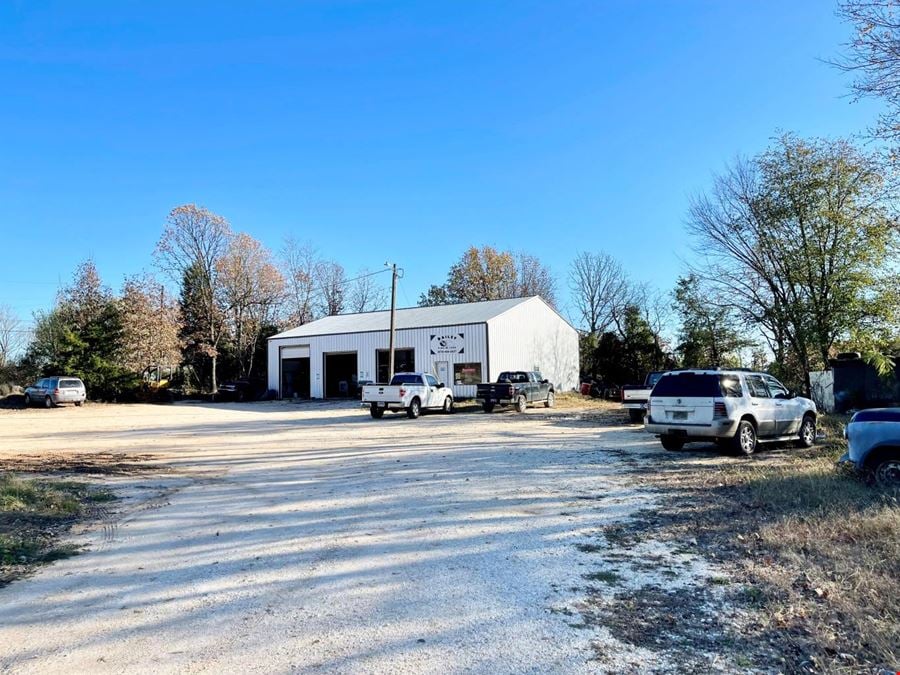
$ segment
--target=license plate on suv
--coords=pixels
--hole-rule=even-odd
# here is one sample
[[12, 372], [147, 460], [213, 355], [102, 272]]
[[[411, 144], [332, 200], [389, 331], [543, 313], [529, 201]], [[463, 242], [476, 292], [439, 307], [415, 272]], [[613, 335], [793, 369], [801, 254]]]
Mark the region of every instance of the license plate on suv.
[[673, 420], [688, 420], [688, 411], [673, 411], [672, 416]]

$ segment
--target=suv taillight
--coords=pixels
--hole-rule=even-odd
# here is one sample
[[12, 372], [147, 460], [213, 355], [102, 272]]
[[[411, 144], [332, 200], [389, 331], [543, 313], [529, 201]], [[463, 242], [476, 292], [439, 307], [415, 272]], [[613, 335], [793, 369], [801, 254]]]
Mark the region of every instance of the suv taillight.
[[714, 412], [713, 419], [722, 419], [727, 418], [727, 410], [724, 402], [714, 402]]

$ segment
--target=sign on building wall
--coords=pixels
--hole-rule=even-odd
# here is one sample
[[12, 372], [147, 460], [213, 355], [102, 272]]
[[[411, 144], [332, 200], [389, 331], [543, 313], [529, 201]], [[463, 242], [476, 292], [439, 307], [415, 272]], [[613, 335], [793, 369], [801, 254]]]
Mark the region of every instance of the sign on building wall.
[[451, 334], [432, 334], [430, 337], [430, 351], [432, 355], [451, 354], [465, 354], [464, 350], [465, 346], [463, 333], [455, 333]]

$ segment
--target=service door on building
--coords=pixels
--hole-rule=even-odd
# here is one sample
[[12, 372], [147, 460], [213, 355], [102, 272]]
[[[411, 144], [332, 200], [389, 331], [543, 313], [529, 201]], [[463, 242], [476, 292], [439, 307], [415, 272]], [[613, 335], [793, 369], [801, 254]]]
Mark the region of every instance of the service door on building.
[[283, 347], [280, 354], [280, 398], [285, 399], [297, 398], [302, 399], [309, 399], [311, 395], [311, 373], [309, 351], [309, 347]]

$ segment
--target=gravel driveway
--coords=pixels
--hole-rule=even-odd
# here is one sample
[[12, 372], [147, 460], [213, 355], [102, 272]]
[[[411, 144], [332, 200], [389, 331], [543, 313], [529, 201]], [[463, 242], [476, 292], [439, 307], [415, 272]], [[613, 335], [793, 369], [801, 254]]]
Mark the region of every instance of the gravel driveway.
[[243, 405], [97, 406], [6, 413], [0, 419], [0, 455], [42, 452], [125, 452], [152, 456], [172, 468], [170, 473], [107, 479], [124, 496], [103, 521], [76, 536], [90, 552], [55, 564], [0, 591], [0, 670], [15, 672], [229, 671], [256, 672], [613, 672], [654, 663], [651, 655], [617, 642], [601, 627], [580, 625], [577, 609], [598, 562], [584, 542], [601, 527], [624, 520], [654, 497], [622, 470], [621, 453], [656, 453], [656, 445], [635, 427], [603, 427], [552, 411], [534, 410], [527, 413], [428, 415], [414, 421], [398, 416], [375, 421], [354, 405], [272, 403]]

